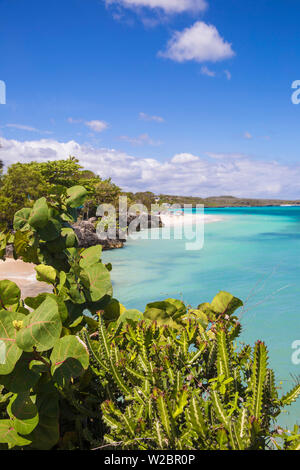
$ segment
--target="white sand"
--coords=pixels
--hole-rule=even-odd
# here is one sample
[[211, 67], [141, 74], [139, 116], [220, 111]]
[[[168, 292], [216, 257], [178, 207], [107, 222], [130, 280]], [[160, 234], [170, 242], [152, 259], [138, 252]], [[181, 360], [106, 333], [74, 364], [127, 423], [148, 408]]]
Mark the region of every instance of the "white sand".
[[201, 223], [210, 223], [219, 222], [225, 219], [224, 217], [208, 214], [181, 214], [177, 215], [176, 213], [174, 214], [168, 213], [170, 214], [160, 214], [161, 219], [164, 226], [170, 226], [191, 225], [195, 225]]
[[51, 286], [45, 283], [36, 280], [36, 272], [34, 269], [34, 264], [26, 263], [20, 260], [15, 260], [11, 258], [7, 258], [5, 262], [0, 259], [0, 280], [8, 279], [16, 283], [21, 290], [22, 294], [22, 298], [29, 296], [35, 296], [43, 292], [52, 292]]

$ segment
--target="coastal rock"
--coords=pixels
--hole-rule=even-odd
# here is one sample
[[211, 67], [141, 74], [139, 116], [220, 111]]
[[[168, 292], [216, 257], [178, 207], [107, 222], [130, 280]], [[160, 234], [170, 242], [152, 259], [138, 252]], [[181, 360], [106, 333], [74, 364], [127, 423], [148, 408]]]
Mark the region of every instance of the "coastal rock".
[[123, 248], [123, 241], [116, 239], [109, 239], [103, 240], [99, 238], [96, 232], [96, 229], [90, 218], [89, 220], [85, 221], [79, 221], [72, 225], [78, 239], [79, 247], [87, 248], [91, 246], [102, 244], [103, 250], [107, 250], [117, 248]]
[[[118, 235], [116, 239], [107, 239], [103, 240], [98, 237], [96, 230], [96, 223], [98, 219], [95, 216], [85, 221], [81, 220], [72, 225], [72, 226], [77, 236], [79, 243], [79, 247], [87, 248], [88, 247], [100, 244], [103, 246], [103, 250], [106, 250], [118, 248], [122, 248], [127, 239], [121, 231]], [[129, 213], [127, 217], [127, 224], [128, 228], [127, 230], [130, 234], [130, 230], [139, 231], [142, 229], [157, 228], [164, 226], [159, 215], [141, 214], [138, 224], [130, 224], [138, 218], [136, 214]]]

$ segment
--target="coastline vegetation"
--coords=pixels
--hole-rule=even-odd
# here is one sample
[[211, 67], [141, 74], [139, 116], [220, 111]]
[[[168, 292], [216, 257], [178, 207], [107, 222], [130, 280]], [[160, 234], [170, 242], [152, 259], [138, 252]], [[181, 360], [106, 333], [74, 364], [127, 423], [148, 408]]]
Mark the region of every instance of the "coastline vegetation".
[[70, 157], [65, 160], [48, 161], [41, 163], [34, 161], [27, 163], [17, 163], [10, 165], [4, 174], [4, 164], [0, 160], [0, 229], [12, 228], [14, 213], [24, 207], [32, 207], [35, 201], [41, 197], [54, 198], [64, 188], [68, 188], [77, 185], [81, 185], [85, 187], [88, 193], [85, 201], [79, 213], [79, 218], [88, 219], [95, 216], [98, 205], [105, 203], [112, 204], [118, 207], [118, 199], [120, 195], [127, 196], [129, 205], [136, 203], [142, 204], [149, 210], [152, 204], [176, 204], [180, 205], [189, 204], [194, 207], [198, 204], [203, 204], [206, 208], [221, 207], [273, 206], [284, 204], [300, 204], [300, 201], [291, 201], [264, 199], [236, 198], [232, 196], [223, 196], [202, 198], [193, 196], [157, 195], [150, 191], [138, 192], [125, 192], [108, 178], [104, 179], [92, 172], [83, 168], [75, 157]]
[[[59, 171], [55, 168], [52, 180], [48, 175], [49, 193], [15, 212], [13, 220], [14, 232], [3, 230], [0, 236], [0, 258], [5, 260], [6, 244], [13, 244], [14, 258], [36, 264], [37, 280], [49, 283], [53, 292], [23, 299], [16, 284], [7, 280], [0, 281], [0, 449], [136, 449], [263, 450], [271, 448], [300, 449], [300, 434], [297, 426], [291, 431], [284, 430], [275, 422], [281, 411], [300, 396], [300, 383], [280, 397], [273, 370], [268, 366], [268, 352], [265, 344], [258, 340], [253, 347], [237, 343], [242, 328], [236, 315], [243, 302], [227, 292], [219, 292], [211, 303], [201, 303], [194, 309], [173, 298], [148, 304], [143, 312], [127, 309], [114, 297], [110, 276], [111, 265], [101, 263], [101, 245], [80, 249], [72, 225], [91, 196], [90, 187], [76, 184], [63, 185], [58, 182]], [[39, 172], [33, 165], [29, 171]], [[67, 164], [78, 164], [73, 160]]]

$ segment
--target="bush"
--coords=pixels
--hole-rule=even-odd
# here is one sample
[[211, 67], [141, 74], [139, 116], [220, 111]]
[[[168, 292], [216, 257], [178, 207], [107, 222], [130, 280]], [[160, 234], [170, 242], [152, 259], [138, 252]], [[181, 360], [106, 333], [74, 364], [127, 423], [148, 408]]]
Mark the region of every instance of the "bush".
[[70, 224], [76, 220], [77, 210], [83, 203], [88, 193], [82, 186], [65, 189], [54, 199], [39, 198], [32, 208], [21, 209], [14, 216], [15, 234], [2, 233], [0, 239], [0, 255], [4, 260], [6, 243], [14, 243], [14, 257], [36, 264], [37, 279], [52, 285], [52, 293], [45, 293], [22, 300], [19, 288], [12, 281], [0, 280], [0, 448], [63, 449], [119, 448], [124, 449], [263, 449], [276, 446], [286, 449], [300, 447], [300, 437], [297, 427], [291, 434], [276, 426], [276, 418], [284, 407], [292, 403], [300, 393], [300, 384], [284, 396], [278, 397], [273, 371], [268, 367], [267, 347], [259, 340], [253, 348], [236, 345], [241, 328], [235, 313], [243, 303], [229, 293], [221, 292], [210, 303], [201, 304], [195, 309], [187, 308], [181, 301], [173, 299], [148, 304], [144, 313], [134, 310], [128, 310], [113, 297], [108, 265], [101, 263], [101, 246], [78, 250], [76, 236]]

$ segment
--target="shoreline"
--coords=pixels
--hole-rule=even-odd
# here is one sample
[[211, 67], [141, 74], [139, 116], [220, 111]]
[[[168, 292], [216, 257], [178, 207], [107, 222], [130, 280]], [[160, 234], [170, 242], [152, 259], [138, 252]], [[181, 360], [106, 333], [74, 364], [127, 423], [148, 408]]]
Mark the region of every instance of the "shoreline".
[[225, 220], [225, 217], [208, 214], [201, 214], [194, 213], [190, 214], [178, 214], [180, 215], [172, 214], [159, 214], [164, 227], [180, 226], [189, 225], [195, 225], [200, 223], [204, 223], [204, 224], [220, 222]]
[[[21, 289], [21, 296], [24, 300], [27, 297], [33, 297], [43, 292], [52, 292], [51, 285], [36, 280], [36, 276], [35, 265], [31, 263], [26, 263], [21, 260], [17, 260], [7, 257], [5, 261], [0, 260], [0, 280], [9, 280], [15, 283]], [[208, 223], [214, 223], [223, 221], [225, 217], [218, 216], [207, 214], [182, 214], [178, 215], [174, 214], [159, 214], [164, 227], [173, 227], [198, 224], [201, 223], [207, 224]]]
[[49, 284], [42, 282], [36, 280], [36, 272], [34, 268], [35, 265], [30, 263], [26, 263], [21, 260], [17, 260], [10, 258], [6, 258], [6, 261], [0, 260], [0, 280], [9, 280], [13, 282], [20, 288], [21, 292], [21, 296], [23, 299], [27, 297], [36, 296], [43, 292], [52, 292], [51, 286]]

